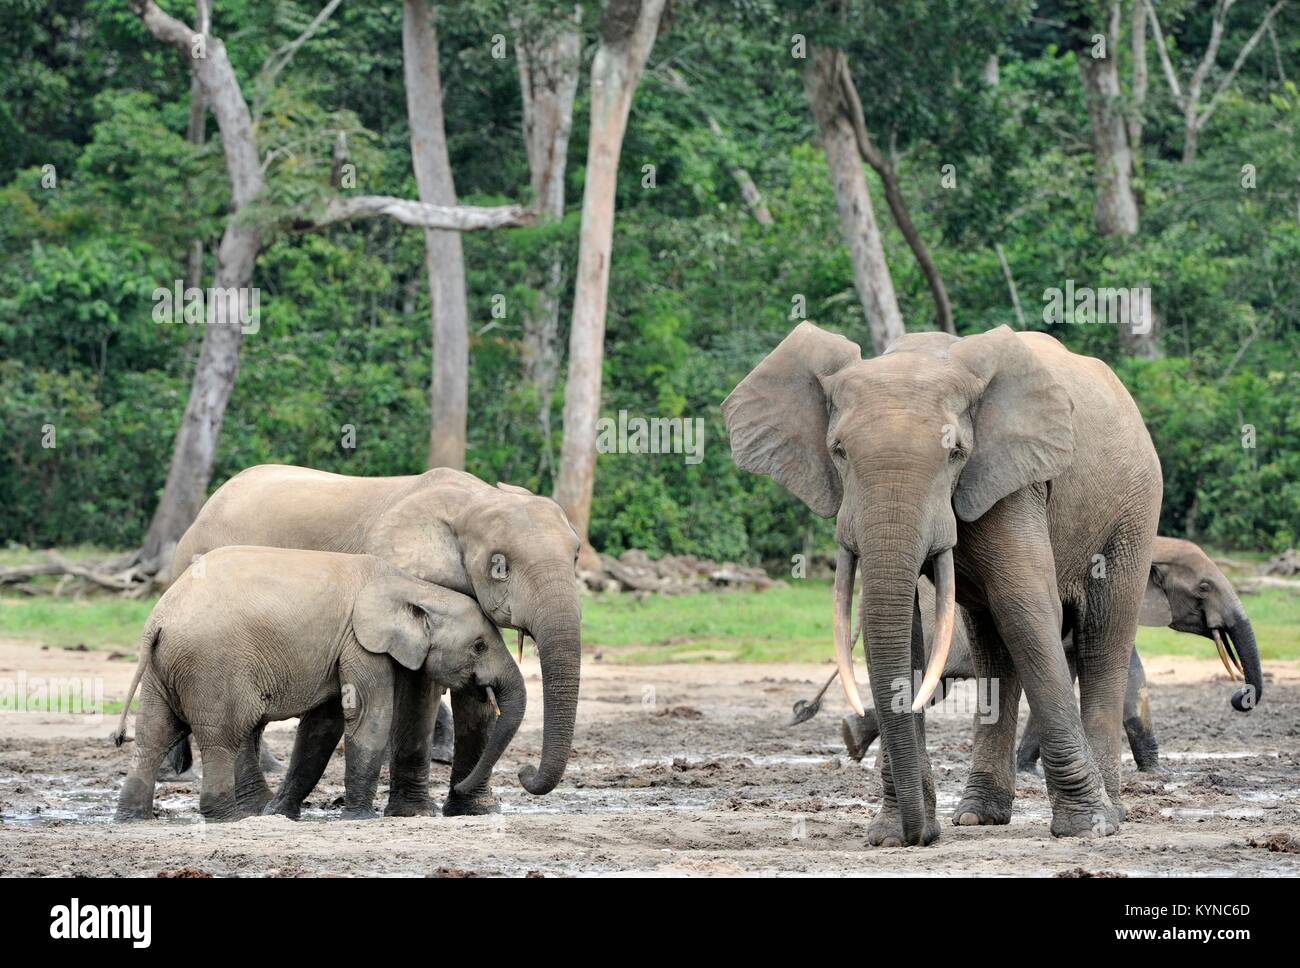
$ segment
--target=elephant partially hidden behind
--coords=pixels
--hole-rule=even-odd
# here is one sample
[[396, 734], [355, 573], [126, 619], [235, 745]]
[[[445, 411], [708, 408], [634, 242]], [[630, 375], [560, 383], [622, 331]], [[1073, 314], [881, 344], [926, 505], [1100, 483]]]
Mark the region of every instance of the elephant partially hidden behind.
[[[1180, 539], [1158, 537], [1155, 543], [1150, 576], [1139, 621], [1144, 626], [1169, 628], [1212, 639], [1231, 678], [1244, 675], [1245, 685], [1235, 691], [1230, 704], [1239, 711], [1250, 711], [1263, 697], [1263, 683], [1258, 651], [1250, 621], [1228, 578], [1196, 544]], [[1138, 771], [1153, 771], [1159, 768], [1158, 746], [1148, 704], [1146, 676], [1139, 654], [1133, 650], [1124, 708], [1124, 727]], [[965, 611], [960, 610], [938, 697], [955, 681], [975, 677], [968, 636]], [[852, 712], [843, 717], [842, 734], [850, 757], [859, 761], [880, 733], [875, 711], [869, 708], [862, 717]], [[1017, 767], [1022, 770], [1035, 770], [1039, 754], [1038, 728], [1031, 715], [1017, 750]], [[933, 638], [933, 624], [924, 620], [933, 607], [934, 587], [922, 578], [919, 586], [927, 657]], [[819, 707], [818, 702], [797, 701], [793, 725], [811, 719]], [[1075, 664], [1072, 635], [1063, 642], [1073, 675]]]
[[[227, 481], [211, 496], [176, 548], [171, 572], [178, 576], [198, 557], [229, 544], [372, 554], [417, 578], [472, 597], [496, 625], [529, 634], [536, 642], [542, 673], [544, 720], [540, 765], [520, 770], [520, 783], [533, 795], [547, 794], [561, 780], [569, 756], [576, 713], [580, 673], [580, 607], [575, 571], [580, 540], [557, 503], [511, 484], [490, 485], [469, 474], [444, 467], [412, 476], [372, 478], [344, 476], [296, 466], [263, 465], [249, 468]], [[486, 777], [471, 790], [464, 786], [488, 743], [497, 714], [476, 690], [451, 690], [455, 737], [450, 786], [442, 811], [447, 815], [488, 813], [499, 809]], [[433, 731], [435, 708], [422, 708], [425, 698], [397, 693], [388, 815], [430, 814], [428, 737], [416, 741], [420, 730]], [[343, 714], [336, 704], [326, 703], [305, 715], [298, 727], [291, 764], [281, 789], [288, 794], [304, 788], [298, 765], [331, 754], [344, 732]], [[285, 815], [294, 816], [299, 808], [292, 795], [276, 799]]]
[[[137, 685], [141, 690], [133, 763], [119, 798], [117, 820], [152, 819], [154, 779], [163, 756], [179, 739], [193, 732], [205, 759], [199, 808], [206, 819], [227, 820], [259, 812], [272, 800], [249, 740], [269, 722], [298, 716], [325, 705], [337, 705], [345, 721], [345, 820], [373, 816], [373, 802], [384, 757], [394, 730], [394, 690], [426, 697], [435, 704], [444, 687], [477, 692], [502, 710], [479, 761], [460, 787], [470, 791], [484, 783], [521, 723], [527, 699], [522, 676], [496, 628], [470, 597], [416, 579], [372, 556], [232, 545], [210, 553], [172, 584], [151, 612], [144, 631], [139, 663], [114, 738], [119, 746], [125, 738], [127, 714]], [[298, 799], [315, 786], [334, 747], [312, 762], [293, 764], [305, 787], [292, 793]], [[426, 730], [413, 741], [427, 743], [432, 734]]]

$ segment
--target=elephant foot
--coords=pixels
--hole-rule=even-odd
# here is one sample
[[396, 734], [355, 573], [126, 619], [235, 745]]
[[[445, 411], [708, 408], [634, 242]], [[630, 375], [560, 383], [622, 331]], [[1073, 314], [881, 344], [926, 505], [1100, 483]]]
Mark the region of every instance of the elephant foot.
[[300, 819], [301, 804], [297, 802], [292, 802], [276, 797], [266, 804], [262, 811], [262, 815], [280, 815], [295, 821]]
[[1002, 792], [987, 794], [975, 794], [969, 792], [965, 794], [952, 815], [952, 824], [959, 826], [1005, 825], [1010, 823], [1012, 801], [1014, 797]]
[[399, 817], [438, 816], [438, 811], [437, 803], [427, 797], [421, 800], [403, 799], [394, 799], [390, 797], [384, 811], [384, 816]]
[[453, 790], [448, 796], [442, 808], [443, 815], [448, 817], [457, 816], [475, 816], [495, 814], [501, 812], [500, 801], [489, 794], [480, 794], [469, 798], [458, 794]]
[[927, 817], [922, 832], [909, 843], [904, 832], [901, 816], [895, 805], [887, 805], [882, 808], [868, 828], [868, 845], [878, 847], [930, 846], [940, 838], [940, 827], [933, 817]]
[[205, 822], [220, 823], [237, 821], [246, 817], [247, 813], [241, 810], [234, 798], [230, 796], [229, 800], [224, 800], [214, 805], [206, 806], [200, 805], [200, 813]]
[[1103, 801], [1087, 807], [1054, 807], [1050, 831], [1054, 837], [1069, 837], [1098, 838], [1116, 834], [1126, 812], [1122, 808]]
[[867, 717], [861, 717], [851, 713], [844, 716], [841, 722], [841, 735], [850, 759], [861, 762], [872, 742], [877, 738], [878, 734], [874, 721], [869, 721]]
[[154, 816], [152, 803], [146, 804], [119, 804], [114, 816], [114, 823], [139, 822], [153, 820]]
[[365, 820], [374, 819], [379, 816], [371, 805], [357, 807], [345, 807], [342, 813], [342, 820]]

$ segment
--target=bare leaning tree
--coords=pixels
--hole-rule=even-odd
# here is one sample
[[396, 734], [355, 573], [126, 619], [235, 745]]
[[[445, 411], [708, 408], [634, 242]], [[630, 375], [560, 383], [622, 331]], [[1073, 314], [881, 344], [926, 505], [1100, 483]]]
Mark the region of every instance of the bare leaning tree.
[[[264, 176], [253, 119], [222, 40], [209, 32], [196, 30], [160, 9], [152, 0], [128, 0], [128, 6], [157, 40], [177, 50], [191, 68], [220, 132], [231, 193], [230, 213], [219, 246], [211, 303], [189, 396], [176, 437], [166, 482], [142, 549], [108, 562], [60, 570], [115, 589], [147, 588], [154, 575], [166, 572], [174, 547], [205, 501], [223, 420], [238, 369], [242, 338], [241, 317], [267, 226], [261, 225], [251, 208], [265, 191]], [[521, 205], [481, 208], [419, 202], [385, 196], [341, 196], [328, 199], [325, 204], [285, 215], [285, 227], [303, 231], [357, 218], [388, 217], [408, 225], [451, 233], [529, 224], [535, 216]], [[324, 10], [306, 33], [316, 30], [325, 15]], [[39, 566], [49, 575], [58, 563]], [[24, 580], [7, 574], [1, 580]], [[199, 3], [201, 16], [207, 4]]]
[[612, 246], [617, 175], [621, 148], [633, 97], [669, 5], [668, 0], [610, 0], [601, 23], [601, 39], [591, 67], [591, 116], [565, 398], [562, 455], [553, 495], [566, 513], [583, 543], [583, 566], [597, 569], [600, 564], [587, 540], [596, 460], [596, 426], [600, 407], [606, 309]]

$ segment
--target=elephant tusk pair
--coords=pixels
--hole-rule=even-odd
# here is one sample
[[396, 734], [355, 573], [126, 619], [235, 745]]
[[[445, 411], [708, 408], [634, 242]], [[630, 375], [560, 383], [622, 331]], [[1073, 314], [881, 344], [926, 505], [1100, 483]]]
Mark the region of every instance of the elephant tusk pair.
[[936, 595], [933, 643], [927, 669], [918, 693], [912, 705], [912, 712], [917, 713], [921, 712], [937, 688], [947, 661], [955, 626], [955, 575], [952, 549], [948, 549], [934, 558], [933, 569]]
[[[912, 712], [921, 713], [940, 682], [947, 660], [955, 627], [955, 576], [952, 550], [948, 549], [934, 558], [934, 574], [936, 595], [935, 610], [935, 628], [930, 660], [918, 693], [912, 705]], [[851, 632], [851, 613], [853, 586], [857, 563], [856, 555], [841, 548], [836, 563], [833, 629], [838, 674], [848, 703], [858, 716], [865, 716], [865, 711], [853, 671], [852, 648], [856, 635]]]
[[1233, 657], [1234, 662], [1230, 662], [1230, 655], [1223, 642], [1219, 629], [1212, 629], [1212, 634], [1219, 656], [1224, 667], [1233, 682], [1238, 681], [1238, 671], [1241, 671], [1244, 677], [1244, 670], [1240, 670], [1239, 664], [1234, 669], [1235, 657]]

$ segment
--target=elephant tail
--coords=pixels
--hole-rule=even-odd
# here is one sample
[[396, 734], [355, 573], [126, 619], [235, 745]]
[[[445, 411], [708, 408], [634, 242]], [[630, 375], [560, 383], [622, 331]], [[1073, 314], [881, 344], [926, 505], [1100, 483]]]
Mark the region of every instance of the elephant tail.
[[110, 735], [116, 747], [122, 746], [126, 739], [127, 719], [130, 706], [145, 670], [151, 664], [153, 651], [161, 630], [161, 625], [151, 616], [143, 632], [138, 664], [127, 695], [124, 702], [117, 730]]

